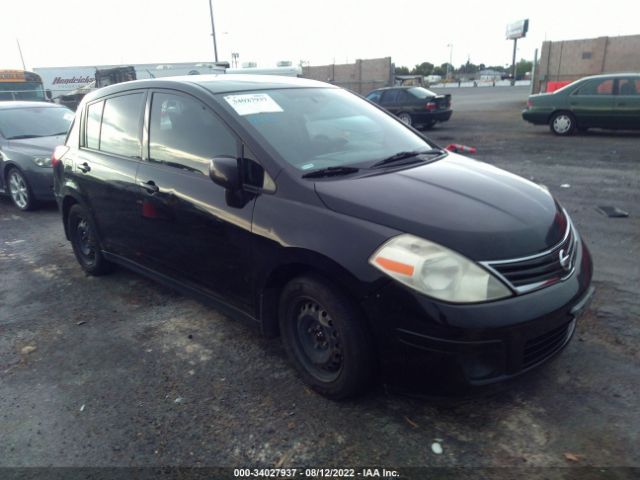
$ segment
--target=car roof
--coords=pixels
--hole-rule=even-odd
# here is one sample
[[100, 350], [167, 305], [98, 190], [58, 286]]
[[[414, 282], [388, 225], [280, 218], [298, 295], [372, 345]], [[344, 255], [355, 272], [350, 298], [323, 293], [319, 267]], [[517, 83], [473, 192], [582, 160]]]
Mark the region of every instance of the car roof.
[[6, 101], [0, 101], [0, 110], [27, 108], [41, 107], [42, 108], [66, 108], [64, 106], [52, 103], [41, 101], [18, 101], [8, 100]]
[[92, 92], [91, 97], [107, 95], [133, 89], [142, 88], [175, 88], [177, 84], [199, 85], [215, 94], [271, 89], [294, 88], [339, 88], [330, 84], [313, 80], [294, 77], [267, 75], [221, 74], [210, 74], [208, 75], [190, 75], [130, 81], [108, 86]]
[[402, 89], [421, 88], [425, 88], [426, 90], [426, 87], [419, 85], [400, 85], [398, 86], [382, 87], [371, 91], [380, 91], [394, 89]]
[[616, 78], [627, 77], [640, 77], [640, 73], [636, 72], [629, 72], [625, 73], [623, 72], [621, 73], [606, 73], [602, 74], [583, 77], [579, 80], [594, 79]]

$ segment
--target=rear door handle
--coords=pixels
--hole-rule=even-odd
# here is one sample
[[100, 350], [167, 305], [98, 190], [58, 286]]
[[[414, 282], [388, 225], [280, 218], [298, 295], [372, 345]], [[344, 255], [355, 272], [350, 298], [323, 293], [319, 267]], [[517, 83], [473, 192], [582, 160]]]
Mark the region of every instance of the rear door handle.
[[78, 171], [79, 169], [82, 173], [86, 173], [90, 171], [91, 169], [90, 165], [86, 162], [83, 163], [78, 165], [77, 164]]
[[142, 188], [146, 190], [149, 194], [153, 194], [158, 192], [160, 188], [156, 185], [154, 181], [150, 180], [145, 182], [140, 181], [139, 184]]

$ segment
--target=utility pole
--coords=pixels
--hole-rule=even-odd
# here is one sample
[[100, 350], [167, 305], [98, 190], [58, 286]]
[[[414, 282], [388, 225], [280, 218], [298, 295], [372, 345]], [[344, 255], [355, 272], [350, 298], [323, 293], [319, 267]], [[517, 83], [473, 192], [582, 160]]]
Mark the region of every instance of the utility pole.
[[215, 31], [214, 18], [213, 13], [212, 0], [209, 0], [210, 14], [212, 33], [211, 33], [213, 41], [214, 55], [215, 61], [217, 64], [218, 60], [218, 57], [216, 39]]
[[448, 44], [447, 46], [450, 50], [450, 55], [449, 62], [447, 68], [447, 78], [451, 78], [452, 76], [453, 71], [452, 58], [453, 44]]
[[516, 77], [516, 56], [517, 42], [517, 38], [513, 38], [514, 43], [512, 61], [512, 78], [511, 85], [513, 86], [515, 85]]
[[20, 56], [23, 68], [23, 70], [26, 70], [26, 68], [22, 52], [20, 44], [18, 38], [16, 38], [16, 40]]

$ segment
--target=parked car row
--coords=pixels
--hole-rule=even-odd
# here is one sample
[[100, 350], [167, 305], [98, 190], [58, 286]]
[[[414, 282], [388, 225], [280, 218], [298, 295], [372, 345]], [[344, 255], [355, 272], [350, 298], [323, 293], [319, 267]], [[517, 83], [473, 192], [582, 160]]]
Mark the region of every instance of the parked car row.
[[570, 135], [576, 131], [584, 132], [591, 128], [640, 130], [640, 74], [622, 73], [610, 75], [600, 75], [583, 78], [551, 93], [536, 94], [529, 97], [526, 108], [522, 113], [523, 119], [536, 125], [548, 125], [554, 134], [562, 136]]
[[[496, 168], [444, 150], [375, 104], [337, 87], [309, 80], [243, 76], [232, 78], [203, 76], [129, 82], [94, 91], [82, 100], [64, 146], [57, 147], [52, 157], [54, 190], [66, 236], [82, 269], [89, 275], [104, 275], [117, 264], [199, 297], [233, 315], [254, 321], [267, 335], [280, 335], [290, 359], [307, 385], [330, 398], [345, 398], [365, 391], [378, 376], [416, 386], [437, 374], [439, 381], [479, 386], [515, 377], [542, 364], [565, 347], [593, 293], [591, 256], [568, 214], [545, 188]], [[440, 109], [446, 113], [450, 100], [439, 97]]]
[[16, 207], [22, 210], [32, 210], [39, 201], [53, 200], [53, 179], [51, 167], [51, 156], [55, 146], [64, 142], [65, 137], [74, 117], [74, 112], [65, 107], [45, 102], [11, 101], [9, 102], [0, 102], [0, 193], [8, 193]]

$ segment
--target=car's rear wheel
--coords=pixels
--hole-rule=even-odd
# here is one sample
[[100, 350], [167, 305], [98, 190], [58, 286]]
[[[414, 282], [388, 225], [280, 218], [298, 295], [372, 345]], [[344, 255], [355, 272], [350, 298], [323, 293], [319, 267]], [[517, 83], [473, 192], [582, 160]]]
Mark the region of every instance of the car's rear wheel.
[[361, 393], [369, 386], [375, 375], [376, 367], [372, 344], [363, 318], [351, 301], [336, 289], [332, 288], [323, 280], [314, 276], [302, 276], [291, 281], [284, 289], [280, 298], [279, 311], [280, 329], [283, 343], [289, 357], [296, 367], [306, 384], [321, 394], [334, 399], [341, 399], [351, 397]]
[[25, 177], [19, 169], [15, 168], [11, 168], [7, 174], [6, 181], [11, 198], [15, 206], [21, 210], [26, 211], [34, 209], [36, 205], [36, 202], [29, 185]]
[[552, 116], [549, 124], [551, 131], [555, 134], [560, 136], [564, 136], [571, 135], [574, 131], [576, 127], [576, 123], [575, 118], [571, 113], [567, 112], [557, 112]]
[[73, 250], [77, 260], [84, 271], [88, 274], [94, 276], [103, 275], [109, 273], [113, 270], [113, 264], [107, 261], [101, 252], [100, 243], [88, 213], [86, 209], [77, 203], [71, 207], [68, 216], [68, 230]]
[[401, 121], [407, 125], [411, 126], [413, 123], [411, 115], [405, 112], [398, 114], [398, 117], [400, 120]]

